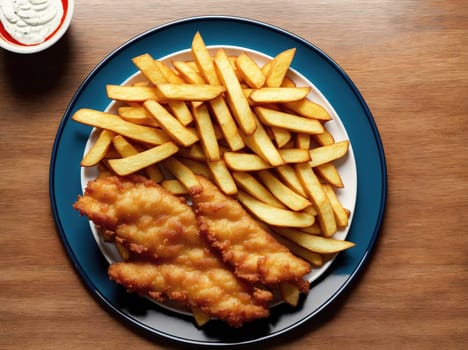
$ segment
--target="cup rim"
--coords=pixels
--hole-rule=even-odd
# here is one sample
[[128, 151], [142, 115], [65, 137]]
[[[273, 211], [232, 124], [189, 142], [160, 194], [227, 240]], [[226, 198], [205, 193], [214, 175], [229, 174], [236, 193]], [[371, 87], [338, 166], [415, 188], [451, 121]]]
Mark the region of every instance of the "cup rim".
[[64, 36], [70, 26], [72, 20], [74, 9], [74, 0], [64, 0], [68, 2], [67, 3], [67, 10], [65, 14], [65, 18], [56, 32], [49, 38], [45, 41], [35, 45], [19, 45], [6, 40], [3, 36], [0, 36], [0, 47], [11, 52], [22, 54], [30, 54], [40, 52], [45, 50], [52, 46]]

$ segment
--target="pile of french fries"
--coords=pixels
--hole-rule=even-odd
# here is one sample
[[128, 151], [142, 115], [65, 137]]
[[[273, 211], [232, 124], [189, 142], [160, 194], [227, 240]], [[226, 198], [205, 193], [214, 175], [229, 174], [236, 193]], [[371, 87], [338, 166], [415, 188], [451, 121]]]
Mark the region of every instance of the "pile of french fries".
[[347, 227], [350, 213], [340, 202], [335, 190], [345, 186], [334, 162], [347, 154], [349, 146], [348, 140], [336, 142], [325, 124], [332, 118], [325, 108], [308, 98], [311, 86], [298, 86], [287, 76], [296, 49], [283, 51], [261, 66], [245, 52], [232, 58], [221, 48], [211, 55], [200, 33], [196, 33], [192, 40], [191, 54], [194, 60], [165, 63], [146, 54], [133, 58], [133, 62], [146, 80], [127, 86], [107, 85], [108, 98], [120, 102], [115, 114], [88, 109], [80, 109], [72, 116], [73, 120], [96, 128], [101, 132], [80, 163], [84, 167], [101, 166], [111, 173], [123, 176], [141, 172], [177, 196], [187, 194], [189, 188], [199, 185], [195, 174], [201, 174], [214, 181], [224, 193], [236, 199], [294, 253], [320, 267], [331, 255], [354, 246], [352, 242], [333, 238], [336, 232]]

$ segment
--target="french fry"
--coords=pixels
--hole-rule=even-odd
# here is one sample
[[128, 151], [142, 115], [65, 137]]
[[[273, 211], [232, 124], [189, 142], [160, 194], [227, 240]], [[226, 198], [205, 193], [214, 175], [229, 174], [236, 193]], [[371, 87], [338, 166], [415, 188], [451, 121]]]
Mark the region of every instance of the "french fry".
[[171, 140], [162, 130], [146, 126], [130, 123], [113, 114], [107, 113], [85, 108], [84, 108], [77, 111], [73, 114], [72, 119], [83, 124], [99, 128], [106, 129], [138, 141], [145, 142], [154, 145], [159, 145]]
[[174, 61], [172, 63], [175, 69], [179, 72], [180, 76], [184, 79], [186, 83], [195, 84], [206, 84], [206, 82], [202, 75], [197, 71], [194, 71], [188, 63], [180, 61]]
[[249, 99], [256, 103], [282, 103], [300, 100], [307, 96], [311, 89], [310, 87], [292, 87], [294, 88], [280, 87], [275, 88], [271, 87], [262, 87], [264, 88], [255, 89], [249, 94]]
[[282, 105], [289, 110], [298, 114], [305, 117], [319, 120], [324, 121], [332, 120], [330, 115], [325, 108], [307, 98], [304, 98], [299, 100], [287, 102]]
[[175, 72], [163, 62], [159, 60], [156, 60], [155, 62], [157, 66], [166, 78], [166, 82], [172, 84], [185, 84], [185, 82], [183, 78], [182, 78]]
[[320, 146], [330, 145], [336, 142], [333, 136], [328, 130], [324, 129], [324, 132], [320, 134], [310, 136], [319, 144]]
[[347, 153], [349, 146], [349, 140], [343, 140], [330, 145], [323, 146], [315, 148], [310, 150], [311, 161], [309, 163], [311, 167], [315, 167], [333, 161], [342, 157]]
[[258, 174], [263, 183], [278, 200], [286, 206], [291, 209], [295, 211], [300, 211], [312, 204], [309, 200], [299, 195], [284, 184], [274, 176], [271, 172], [267, 170], [262, 170]]
[[215, 98], [225, 91], [224, 87], [220, 85], [218, 86], [206, 84], [195, 85], [193, 84], [158, 84], [156, 87], [157, 91], [159, 92], [163, 99], [167, 100], [190, 101], [205, 101], [210, 100]]
[[310, 119], [291, 114], [262, 107], [255, 107], [254, 110], [257, 115], [262, 122], [267, 125], [275, 127], [283, 128], [294, 132], [298, 132], [304, 134], [320, 134], [324, 132], [323, 126], [318, 120]]
[[257, 126], [256, 130], [252, 134], [248, 135], [244, 135], [244, 141], [249, 147], [252, 150], [267, 162], [273, 166], [279, 166], [285, 164], [285, 162], [280, 153], [273, 143], [263, 127], [258, 121], [256, 117], [254, 116]]
[[252, 134], [257, 129], [257, 125], [255, 118], [247, 100], [234, 70], [224, 50], [220, 48], [217, 52], [214, 59], [215, 65], [220, 78], [226, 88], [229, 104], [233, 112], [235, 118], [243, 132], [248, 135]]
[[297, 306], [299, 300], [300, 292], [297, 286], [290, 283], [285, 282], [280, 284], [280, 293], [283, 300], [289, 305], [295, 307]]
[[297, 148], [284, 148], [279, 150], [279, 152], [281, 156], [286, 163], [302, 163], [309, 162], [310, 160], [310, 154], [308, 150]]
[[155, 127], [160, 127], [159, 123], [155, 120], [143, 106], [123, 106], [118, 108], [118, 115], [125, 120], [136, 124], [145, 125]]
[[198, 31], [194, 36], [192, 43], [191, 52], [197, 66], [200, 72], [208, 83], [214, 85], [221, 85], [221, 82], [217, 74], [213, 59], [210, 54], [202, 37]]
[[204, 152], [208, 161], [216, 161], [220, 160], [220, 151], [215, 132], [207, 106], [204, 104], [199, 107], [193, 109], [193, 114], [196, 124], [197, 129], [200, 136], [200, 141]]
[[189, 168], [196, 174], [202, 175], [209, 179], [212, 179], [211, 171], [205, 162], [202, 162], [191, 159], [185, 158], [179, 158], [177, 159]]
[[92, 146], [81, 161], [80, 165], [84, 167], [89, 167], [97, 165], [105, 156], [111, 144], [113, 138], [115, 134], [113, 132], [106, 130], [102, 130], [93, 146]]
[[330, 184], [337, 188], [343, 188], [344, 186], [341, 176], [334, 164], [330, 162], [331, 163], [325, 163], [318, 166], [314, 168], [315, 170], [319, 176]]
[[192, 311], [195, 322], [198, 327], [202, 327], [204, 325], [210, 320], [210, 316], [198, 308], [193, 308]]
[[297, 193], [303, 196], [303, 197], [307, 197], [307, 195], [304, 189], [303, 188], [301, 183], [293, 167], [292, 166], [287, 164], [279, 167], [275, 168], [281, 179], [292, 189]]
[[297, 133], [299, 134], [296, 134], [296, 147], [300, 148], [301, 149], [309, 150], [311, 145], [310, 139], [311, 139], [310, 135], [301, 133]]
[[161, 71], [155, 61], [150, 54], [147, 53], [133, 58], [132, 61], [135, 65], [151, 83], [155, 84], [166, 83], [167, 79]]
[[292, 227], [306, 227], [311, 225], [314, 220], [314, 216], [305, 213], [282, 209], [266, 204], [263, 202], [258, 200], [242, 191], [239, 191], [237, 195], [238, 200], [252, 213], [262, 221], [270, 225]]
[[337, 228], [333, 210], [320, 182], [310, 166], [310, 165], [302, 163], [295, 165], [296, 172], [300, 181], [309, 197], [318, 211], [319, 223], [323, 233], [327, 237], [329, 237], [336, 233]]
[[212, 174], [212, 176], [215, 182], [221, 190], [223, 192], [228, 195], [233, 195], [237, 193], [237, 187], [231, 174], [223, 160], [222, 159], [217, 161], [208, 161], [207, 164]]
[[[120, 155], [122, 157], [127, 157], [135, 155], [140, 152], [121, 135], [117, 135], [112, 139], [112, 143], [114, 147]], [[158, 183], [163, 179], [163, 175], [159, 168], [154, 164], [148, 166], [144, 169], [148, 177]]]
[[224, 160], [229, 169], [236, 171], [256, 171], [271, 168], [271, 165], [264, 160], [256, 154], [245, 153], [235, 152], [225, 152], [223, 155]]
[[163, 163], [164, 167], [182, 183], [187, 189], [192, 190], [201, 190], [201, 186], [196, 176], [193, 171], [180, 161], [174, 158], [167, 158]]
[[279, 149], [280, 148], [285, 147], [291, 139], [292, 135], [290, 131], [282, 128], [272, 127], [270, 129], [273, 135], [273, 137]]
[[114, 85], [108, 84], [110, 85], [106, 85], [106, 90], [108, 98], [118, 101], [131, 102], [141, 102], [145, 101], [149, 99], [153, 99], [157, 100], [159, 98], [157, 93], [154, 87], [142, 86], [126, 86]]
[[178, 195], [184, 195], [188, 194], [188, 190], [187, 189], [179, 180], [175, 179], [166, 179], [161, 182], [161, 186], [171, 193], [171, 194]]
[[304, 233], [298, 230], [294, 230], [294, 232], [290, 230], [286, 230], [282, 231], [278, 230], [277, 233], [281, 235], [306, 249], [310, 250], [310, 251], [322, 254], [332, 254], [340, 252], [350, 248], [354, 246], [355, 244], [351, 242], [337, 239]]
[[288, 248], [292, 252], [308, 261], [313, 265], [319, 267], [323, 265], [324, 258], [321, 254], [309, 250], [288, 239], [283, 237], [277, 233], [278, 230], [283, 231], [281, 230], [286, 230], [292, 232], [296, 231], [294, 229], [274, 227], [274, 231], [275, 235], [275, 239]]
[[232, 172], [232, 175], [237, 184], [246, 192], [255, 198], [265, 203], [278, 208], [285, 209], [287, 208], [264, 186], [253, 176], [247, 172]]
[[255, 61], [249, 57], [246, 53], [241, 53], [236, 59], [235, 63], [238, 70], [242, 78], [247, 84], [249, 86], [253, 88], [260, 88], [264, 85], [265, 81], [265, 76]]
[[184, 126], [173, 116], [160, 104], [153, 100], [149, 100], [144, 103], [145, 107], [161, 126], [164, 130], [174, 141], [180, 145], [187, 147], [193, 144], [198, 141], [198, 137], [191, 132]]
[[324, 190], [324, 191], [328, 198], [335, 214], [335, 217], [338, 228], [343, 228], [347, 226], [348, 226], [348, 215], [344, 209], [335, 192], [333, 188], [328, 184], [323, 184], [322, 186]]
[[238, 130], [237, 126], [225, 101], [223, 97], [217, 97], [209, 102], [214, 115], [217, 120], [223, 134], [225, 140], [232, 151], [236, 151], [240, 150], [244, 148], [245, 144]]
[[304, 228], [300, 228], [300, 230], [306, 233], [316, 235], [321, 235], [322, 233], [321, 229], [317, 222], [312, 225], [308, 227]]
[[167, 142], [163, 144], [149, 149], [131, 156], [123, 158], [115, 159], [111, 159], [108, 161], [109, 165], [115, 173], [121, 176], [125, 176], [131, 174], [147, 167], [151, 165], [159, 162], [173, 155], [178, 152], [178, 147], [172, 142]]
[[291, 63], [294, 57], [296, 51], [295, 47], [284, 51], [280, 53], [272, 60], [266, 76], [266, 86], [271, 87], [280, 87], [289, 69]]

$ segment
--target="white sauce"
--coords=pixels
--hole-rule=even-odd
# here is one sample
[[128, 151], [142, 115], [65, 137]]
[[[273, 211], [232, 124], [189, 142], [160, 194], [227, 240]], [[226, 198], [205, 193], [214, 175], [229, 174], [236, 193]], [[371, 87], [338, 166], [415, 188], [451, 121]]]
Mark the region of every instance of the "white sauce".
[[49, 35], [55, 31], [60, 24], [63, 14], [63, 6], [61, 0], [0, 0], [0, 19], [5, 29], [14, 39], [23, 44], [30, 45], [37, 44], [45, 40]]

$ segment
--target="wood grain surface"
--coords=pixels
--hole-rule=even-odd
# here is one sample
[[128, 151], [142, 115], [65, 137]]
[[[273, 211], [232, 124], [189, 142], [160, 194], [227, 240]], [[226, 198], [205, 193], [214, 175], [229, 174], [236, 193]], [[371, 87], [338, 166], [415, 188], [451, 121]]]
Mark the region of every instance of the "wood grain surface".
[[123, 324], [98, 303], [80, 280], [64, 250], [54, 223], [49, 200], [49, 164], [53, 141], [64, 111], [77, 88], [99, 61], [118, 46], [139, 33], [173, 20], [196, 15], [234, 15], [265, 21], [299, 35], [324, 50], [346, 71], [362, 93], [373, 114], [384, 144], [388, 169], [388, 198], [384, 223], [375, 249], [357, 283], [331, 308], [292, 337], [282, 337], [268, 348], [275, 349], [463, 349], [468, 339], [468, 148], [468, 6], [465, 1], [405, 0], [259, 1], [171, 0], [165, 1], [98, 1], [82, 0], [76, 2], [75, 14], [70, 32], [55, 46], [42, 54], [21, 56], [0, 50], [0, 268], [0, 349], [163, 349], [176, 347], [173, 343], [149, 339]]

